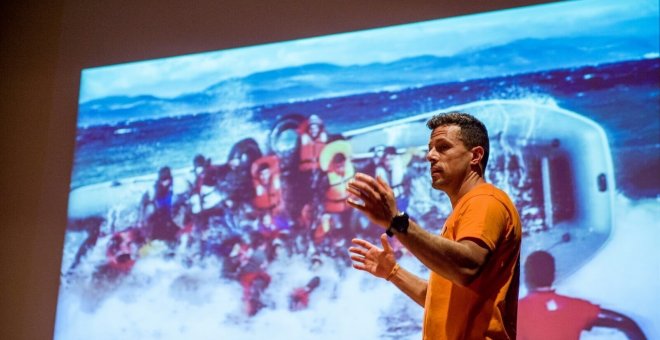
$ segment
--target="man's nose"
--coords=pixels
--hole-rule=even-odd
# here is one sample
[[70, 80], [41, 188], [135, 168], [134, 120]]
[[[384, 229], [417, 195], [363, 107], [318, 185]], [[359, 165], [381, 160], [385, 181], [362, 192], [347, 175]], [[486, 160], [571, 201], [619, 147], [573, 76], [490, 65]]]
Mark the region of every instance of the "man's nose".
[[432, 163], [435, 159], [435, 154], [433, 149], [431, 149], [426, 153], [426, 157], [427, 161], [431, 162]]

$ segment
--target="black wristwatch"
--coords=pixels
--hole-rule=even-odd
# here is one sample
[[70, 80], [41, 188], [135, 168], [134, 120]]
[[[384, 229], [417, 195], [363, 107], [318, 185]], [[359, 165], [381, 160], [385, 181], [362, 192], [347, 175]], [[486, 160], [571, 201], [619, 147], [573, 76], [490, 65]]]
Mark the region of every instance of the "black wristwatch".
[[398, 233], [406, 234], [408, 229], [409, 223], [409, 216], [404, 212], [399, 212], [396, 216], [392, 218], [389, 228], [386, 230], [386, 234], [390, 237], [394, 237], [394, 230]]

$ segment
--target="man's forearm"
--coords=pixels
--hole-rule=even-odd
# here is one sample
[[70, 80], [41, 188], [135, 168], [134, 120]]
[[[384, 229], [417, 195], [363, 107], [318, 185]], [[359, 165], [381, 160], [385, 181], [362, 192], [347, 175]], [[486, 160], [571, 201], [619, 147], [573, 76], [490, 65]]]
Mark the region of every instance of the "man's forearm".
[[400, 268], [394, 276], [390, 280], [395, 286], [419, 305], [423, 308], [425, 303], [428, 282], [402, 268]]
[[478, 272], [484, 260], [485, 259], [474, 252], [474, 251], [464, 244], [434, 235], [424, 230], [411, 220], [407, 234], [395, 234], [398, 240], [414, 255], [425, 265], [434, 272], [458, 284], [465, 285], [469, 284], [474, 277]]

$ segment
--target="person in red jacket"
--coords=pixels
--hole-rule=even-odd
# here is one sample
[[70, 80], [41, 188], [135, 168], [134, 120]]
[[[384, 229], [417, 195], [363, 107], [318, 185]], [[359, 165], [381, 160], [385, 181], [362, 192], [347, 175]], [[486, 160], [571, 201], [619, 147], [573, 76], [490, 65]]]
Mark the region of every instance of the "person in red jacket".
[[292, 311], [297, 311], [306, 309], [309, 305], [309, 301], [311, 293], [320, 285], [320, 278], [317, 276], [315, 276], [303, 287], [296, 288], [290, 296], [290, 302], [289, 309]]
[[254, 162], [251, 167], [251, 171], [255, 195], [253, 199], [253, 205], [261, 213], [277, 214], [281, 212], [282, 208], [282, 189], [279, 170], [278, 160], [276, 156], [271, 155], [262, 157]]
[[555, 261], [553, 256], [545, 251], [535, 251], [529, 255], [525, 263], [525, 282], [529, 290], [529, 294], [519, 301], [518, 324], [518, 331], [519, 339], [527, 340], [536, 339], [558, 340], [579, 339], [582, 332], [590, 330], [594, 327], [600, 327], [615, 328], [622, 332], [630, 339], [646, 339], [641, 329], [632, 319], [620, 313], [603, 308], [586, 300], [557, 294], [552, 287], [555, 277]]
[[328, 142], [328, 135], [324, 128], [323, 122], [319, 116], [313, 114], [305, 121], [301, 124], [300, 131], [300, 159], [299, 170], [302, 172], [317, 170], [320, 165], [320, 155], [323, 149]]

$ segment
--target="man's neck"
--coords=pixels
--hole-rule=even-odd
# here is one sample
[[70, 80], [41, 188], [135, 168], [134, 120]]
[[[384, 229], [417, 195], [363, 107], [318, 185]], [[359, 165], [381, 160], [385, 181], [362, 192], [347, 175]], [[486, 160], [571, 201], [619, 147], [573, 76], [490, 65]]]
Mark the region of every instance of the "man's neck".
[[452, 209], [456, 207], [461, 198], [464, 196], [475, 187], [482, 184], [486, 183], [484, 179], [478, 173], [474, 172], [470, 172], [457, 188], [451, 192], [447, 192], [450, 199], [452, 205]]

